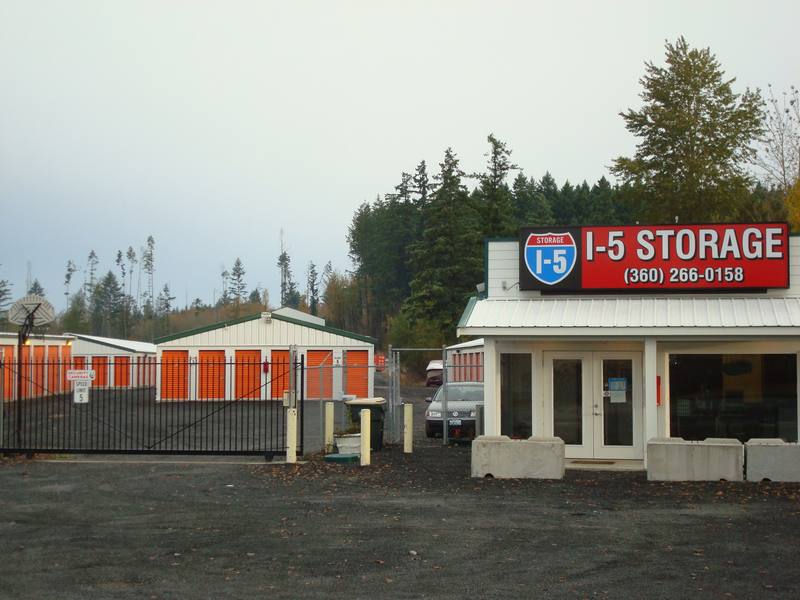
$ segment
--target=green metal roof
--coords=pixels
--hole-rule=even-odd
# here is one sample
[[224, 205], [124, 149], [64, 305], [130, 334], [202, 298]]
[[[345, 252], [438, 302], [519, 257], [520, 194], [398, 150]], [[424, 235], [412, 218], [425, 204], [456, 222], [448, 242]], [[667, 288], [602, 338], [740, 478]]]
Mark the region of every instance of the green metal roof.
[[[155, 345], [219, 329], [258, 319], [261, 317], [261, 312], [256, 314], [240, 317], [169, 335], [160, 337], [154, 340]], [[282, 321], [344, 337], [361, 341], [375, 345], [378, 341], [371, 337], [347, 331], [337, 328], [325, 325], [321, 325], [297, 319], [283, 315], [272, 313], [271, 319]]]

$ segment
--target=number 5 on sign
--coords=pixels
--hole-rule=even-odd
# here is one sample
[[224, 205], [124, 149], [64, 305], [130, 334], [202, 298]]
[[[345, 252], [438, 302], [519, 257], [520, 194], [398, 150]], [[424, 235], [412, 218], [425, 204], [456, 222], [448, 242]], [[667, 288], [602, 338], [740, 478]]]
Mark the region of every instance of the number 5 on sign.
[[89, 401], [89, 396], [90, 380], [75, 380], [73, 383], [73, 400], [75, 404], [87, 404]]

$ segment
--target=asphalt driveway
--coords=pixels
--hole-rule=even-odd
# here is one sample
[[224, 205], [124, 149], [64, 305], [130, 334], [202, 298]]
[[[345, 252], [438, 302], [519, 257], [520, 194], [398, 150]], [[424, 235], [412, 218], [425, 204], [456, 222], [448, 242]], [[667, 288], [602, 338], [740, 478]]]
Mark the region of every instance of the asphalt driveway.
[[648, 483], [643, 474], [569, 471], [564, 481], [473, 480], [468, 476], [469, 448], [425, 444], [410, 457], [393, 448], [377, 454], [371, 468], [330, 465], [316, 461], [297, 466], [237, 463], [224, 459], [195, 459], [187, 463], [133, 462], [5, 461], [0, 468], [0, 598], [291, 598], [378, 597], [493, 598], [796, 598], [800, 592], [800, 485], [737, 483]]

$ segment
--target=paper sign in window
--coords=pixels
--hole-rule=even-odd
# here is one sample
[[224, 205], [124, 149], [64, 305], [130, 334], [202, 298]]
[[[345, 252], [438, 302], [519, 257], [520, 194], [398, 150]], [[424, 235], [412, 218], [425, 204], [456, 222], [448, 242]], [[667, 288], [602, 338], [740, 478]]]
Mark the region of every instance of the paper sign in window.
[[625, 403], [627, 400], [627, 378], [608, 378], [608, 390], [610, 393], [610, 403]]

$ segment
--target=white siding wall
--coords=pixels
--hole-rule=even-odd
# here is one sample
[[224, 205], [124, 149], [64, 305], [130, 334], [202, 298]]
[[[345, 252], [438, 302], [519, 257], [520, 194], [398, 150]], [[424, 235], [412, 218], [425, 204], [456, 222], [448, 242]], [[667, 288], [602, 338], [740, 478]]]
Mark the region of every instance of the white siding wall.
[[[541, 296], [539, 291], [519, 291], [519, 241], [498, 241], [489, 243], [488, 252], [488, 281], [487, 292], [489, 298], [514, 299], [526, 299]], [[766, 296], [781, 297], [789, 296], [794, 297], [800, 296], [800, 237], [790, 236], [789, 244], [790, 288], [785, 290], [781, 289], [769, 290]], [[504, 281], [508, 289], [503, 290]], [[726, 293], [725, 297], [730, 297], [731, 293]], [[764, 293], [754, 295], [764, 297]]]
[[158, 344], [158, 350], [198, 348], [210, 349], [228, 347], [243, 349], [250, 347], [262, 347], [266, 346], [285, 347], [292, 345], [323, 348], [342, 347], [373, 347], [369, 343], [300, 325], [274, 319], [269, 324], [261, 318]]

